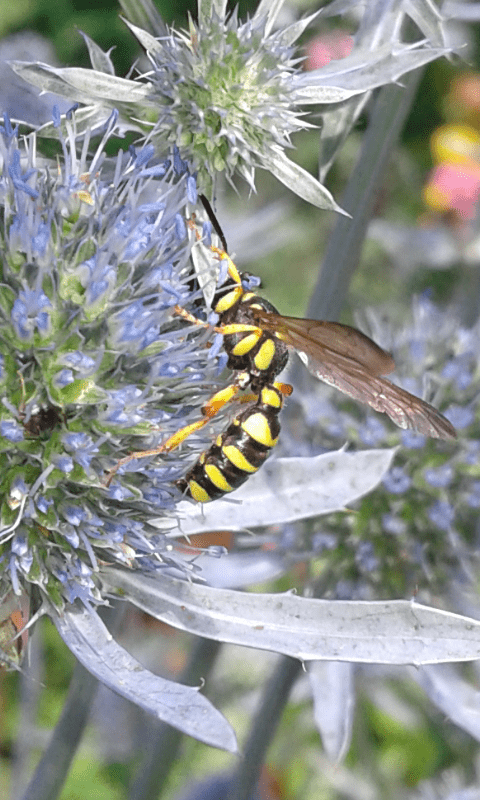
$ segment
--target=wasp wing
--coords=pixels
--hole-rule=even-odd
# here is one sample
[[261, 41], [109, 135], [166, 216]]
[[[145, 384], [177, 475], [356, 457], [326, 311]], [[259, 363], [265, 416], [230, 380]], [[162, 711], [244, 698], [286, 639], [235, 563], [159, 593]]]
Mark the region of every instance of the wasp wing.
[[305, 352], [297, 351], [302, 360], [313, 375], [328, 384], [359, 401], [367, 404], [377, 411], [387, 414], [398, 427], [405, 429], [410, 428], [424, 435], [435, 438], [450, 439], [456, 438], [456, 431], [449, 421], [433, 406], [392, 383], [385, 378], [369, 374], [361, 366], [353, 368], [347, 373], [333, 364], [311, 359]]
[[309, 354], [316, 354], [320, 353], [328, 359], [335, 359], [347, 369], [351, 363], [360, 364], [373, 375], [385, 375], [390, 373], [396, 368], [392, 356], [381, 348], [370, 338], [358, 330], [350, 326], [335, 322], [288, 317], [262, 310], [254, 311], [262, 327], [277, 335], [295, 350], [303, 351]]
[[429, 437], [448, 439], [456, 438], [456, 431], [449, 421], [431, 405], [392, 383], [382, 376], [393, 371], [395, 365], [392, 357], [361, 332], [351, 327], [334, 322], [307, 320], [262, 312], [259, 316], [260, 326], [275, 333], [297, 352], [309, 371], [317, 378], [355, 399], [370, 406], [375, 410], [387, 414], [397, 426], [405, 429], [409, 428]]

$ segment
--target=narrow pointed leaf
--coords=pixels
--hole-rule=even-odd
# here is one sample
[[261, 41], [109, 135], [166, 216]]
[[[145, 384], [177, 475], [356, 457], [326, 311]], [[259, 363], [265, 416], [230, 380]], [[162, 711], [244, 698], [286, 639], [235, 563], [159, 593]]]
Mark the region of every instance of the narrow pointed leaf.
[[309, 662], [307, 668], [313, 697], [315, 722], [320, 734], [325, 752], [333, 762], [340, 762], [345, 756], [350, 746], [355, 705], [354, 674], [354, 666], [350, 663], [331, 661]]
[[252, 22], [253, 21], [266, 17], [265, 31], [265, 35], [268, 36], [275, 24], [277, 17], [286, 1], [284, 0], [260, 0], [257, 7]]
[[396, 451], [392, 448], [349, 453], [342, 450], [310, 458], [297, 457], [273, 459], [265, 464], [259, 472], [251, 476], [246, 484], [237, 491], [231, 499], [220, 499], [203, 506], [185, 502], [179, 503], [178, 510], [181, 515], [180, 530], [182, 534], [193, 534], [208, 530], [227, 530], [236, 531], [273, 524], [281, 524], [345, 509], [346, 505], [353, 502], [373, 489], [388, 471]]
[[269, 170], [275, 177], [297, 195], [318, 208], [335, 211], [341, 214], [346, 214], [338, 205], [329, 191], [309, 173], [301, 167], [288, 159], [281, 150], [273, 155], [262, 155], [263, 166]]
[[210, 20], [214, 11], [221, 20], [225, 19], [227, 4], [227, 0], [198, 0], [198, 19], [200, 27], [204, 27]]
[[477, 688], [463, 679], [452, 665], [431, 665], [412, 672], [412, 677], [424, 690], [435, 705], [453, 722], [480, 742], [480, 692]]
[[365, 50], [357, 50], [343, 59], [335, 61], [325, 67], [297, 76], [292, 80], [301, 102], [307, 103], [324, 102], [321, 89], [326, 86], [329, 90], [342, 88], [353, 93], [370, 90], [386, 84], [398, 81], [405, 74], [438, 58], [451, 52], [448, 48], [433, 48], [415, 45], [395, 45], [392, 51], [392, 44], [377, 47], [375, 51]]
[[144, 29], [149, 31], [156, 36], [167, 35], [168, 31], [157, 9], [152, 0], [119, 0], [119, 3], [126, 17], [134, 24]]
[[106, 74], [113, 75], [115, 74], [114, 66], [109, 54], [103, 51], [96, 42], [94, 42], [86, 33], [80, 32], [88, 48], [90, 59], [93, 69]]
[[435, 4], [430, 0], [423, 0], [419, 4], [418, 0], [406, 0], [405, 7], [406, 12], [416, 24], [423, 34], [433, 45], [442, 46], [446, 45], [445, 26], [444, 18]]
[[126, 19], [124, 21], [145, 50], [147, 52], [155, 56], [162, 58], [164, 57], [164, 51], [158, 40], [150, 33], [142, 28], [138, 27]]
[[284, 46], [293, 45], [309, 26], [322, 12], [321, 9], [291, 24], [282, 31], [278, 31], [278, 35], [280, 40]]
[[[296, 91], [296, 96], [300, 104], [315, 104], [326, 105], [337, 104], [348, 100], [360, 94], [365, 94], [366, 90], [363, 88], [346, 87], [331, 85], [313, 85], [302, 87]], [[334, 114], [337, 110], [338, 109], [334, 109]]]
[[75, 101], [89, 103], [95, 100], [102, 100], [112, 108], [116, 101], [132, 104], [137, 103], [153, 105], [149, 100], [151, 88], [150, 84], [137, 82], [96, 71], [82, 68], [57, 68], [41, 63], [33, 63], [16, 61], [11, 64], [13, 70], [25, 80], [45, 91], [52, 92]]
[[152, 576], [110, 568], [102, 573], [106, 586], [119, 591], [139, 608], [177, 628], [213, 639], [277, 652], [304, 660], [323, 660], [394, 664], [423, 664], [473, 660], [480, 657], [480, 621], [403, 600], [382, 602], [354, 601], [329, 601], [300, 597], [293, 594], [257, 594], [218, 589], [169, 578], [165, 575]]
[[234, 733], [228, 722], [196, 688], [181, 685], [164, 679], [148, 671], [115, 641], [96, 613], [83, 610], [66, 610], [61, 617], [52, 617], [61, 637], [83, 666], [109, 688], [165, 722], [187, 734], [207, 744], [236, 753], [236, 742]]

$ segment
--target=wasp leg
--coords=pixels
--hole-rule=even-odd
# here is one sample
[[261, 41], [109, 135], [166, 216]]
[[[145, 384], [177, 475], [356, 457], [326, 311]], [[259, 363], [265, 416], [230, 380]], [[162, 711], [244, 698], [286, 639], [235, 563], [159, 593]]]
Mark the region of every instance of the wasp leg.
[[248, 373], [241, 373], [237, 378], [235, 382], [220, 390], [211, 397], [202, 408], [203, 418], [180, 429], [159, 446], [148, 450], [136, 451], [119, 460], [109, 472], [103, 482], [103, 485], [109, 486], [113, 477], [120, 467], [136, 459], [146, 457], [150, 457], [170, 452], [175, 449], [193, 433], [201, 429], [210, 422], [210, 421], [243, 387], [248, 378]]
[[289, 384], [284, 383], [280, 382], [275, 382], [274, 381], [273, 386], [285, 396], [289, 396], [291, 395], [293, 391], [293, 387]]
[[209, 328], [213, 331], [224, 335], [228, 335], [247, 332], [252, 332], [260, 336], [263, 332], [262, 329], [255, 325], [251, 324], [235, 323], [216, 326], [212, 326], [208, 323], [199, 319], [182, 307], [176, 304], [173, 309], [176, 315], [180, 316], [187, 321], [200, 327]]
[[107, 487], [110, 485], [112, 479], [119, 468], [133, 460], [145, 457], [158, 455], [165, 452], [169, 452], [177, 447], [189, 436], [206, 425], [209, 421], [209, 416], [182, 428], [170, 437], [163, 443], [155, 448], [148, 450], [136, 451], [121, 459], [116, 463], [114, 467], [110, 469], [102, 483]]

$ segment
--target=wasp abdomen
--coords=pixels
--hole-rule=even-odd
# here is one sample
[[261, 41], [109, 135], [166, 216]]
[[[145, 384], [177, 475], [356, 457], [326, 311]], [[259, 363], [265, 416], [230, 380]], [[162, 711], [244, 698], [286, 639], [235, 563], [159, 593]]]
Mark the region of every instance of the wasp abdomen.
[[282, 393], [275, 385], [263, 387], [257, 400], [236, 417], [208, 450], [203, 453], [184, 478], [177, 481], [177, 487], [198, 502], [205, 503], [216, 499], [238, 488], [247, 480], [249, 476], [260, 468], [277, 442], [280, 430], [278, 415], [283, 403]]

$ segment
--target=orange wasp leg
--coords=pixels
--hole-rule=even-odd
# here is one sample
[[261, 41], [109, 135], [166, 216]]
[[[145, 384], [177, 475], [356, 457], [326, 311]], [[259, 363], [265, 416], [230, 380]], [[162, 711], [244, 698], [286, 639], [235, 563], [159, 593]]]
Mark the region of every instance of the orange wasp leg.
[[[211, 397], [202, 408], [203, 418], [180, 429], [160, 445], [149, 450], [136, 451], [119, 460], [113, 468], [108, 472], [103, 484], [108, 487], [112, 479], [120, 467], [135, 459], [154, 456], [170, 452], [175, 449], [193, 433], [203, 428], [227, 403], [231, 401], [242, 388], [242, 383], [247, 373], [241, 373], [238, 377], [237, 381], [220, 390]], [[284, 396], [289, 396], [293, 390], [291, 385], [278, 382], [273, 384]], [[244, 403], [257, 400], [258, 394], [248, 394], [240, 397], [240, 402]]]
[[162, 444], [150, 450], [136, 451], [121, 459], [111, 468], [102, 482], [104, 486], [109, 486], [113, 477], [119, 468], [133, 460], [140, 458], [158, 455], [165, 452], [169, 452], [177, 447], [189, 436], [206, 425], [209, 421], [209, 417], [205, 417], [196, 422], [184, 427], [171, 436]]
[[187, 321], [200, 327], [211, 328], [214, 332], [226, 335], [247, 332], [253, 332], [261, 335], [262, 329], [255, 325], [241, 324], [237, 324], [233, 323], [220, 326], [212, 326], [208, 323], [198, 319], [192, 314], [185, 309], [178, 305], [175, 305], [173, 310], [176, 315], [180, 316]]
[[120, 467], [135, 459], [157, 455], [170, 452], [175, 449], [193, 433], [201, 429], [239, 392], [242, 387], [242, 379], [244, 379], [244, 374], [242, 373], [236, 382], [220, 390], [211, 397], [202, 408], [203, 418], [180, 429], [160, 445], [149, 450], [136, 451], [119, 460], [113, 468], [108, 472], [103, 484], [108, 487], [113, 477]]

